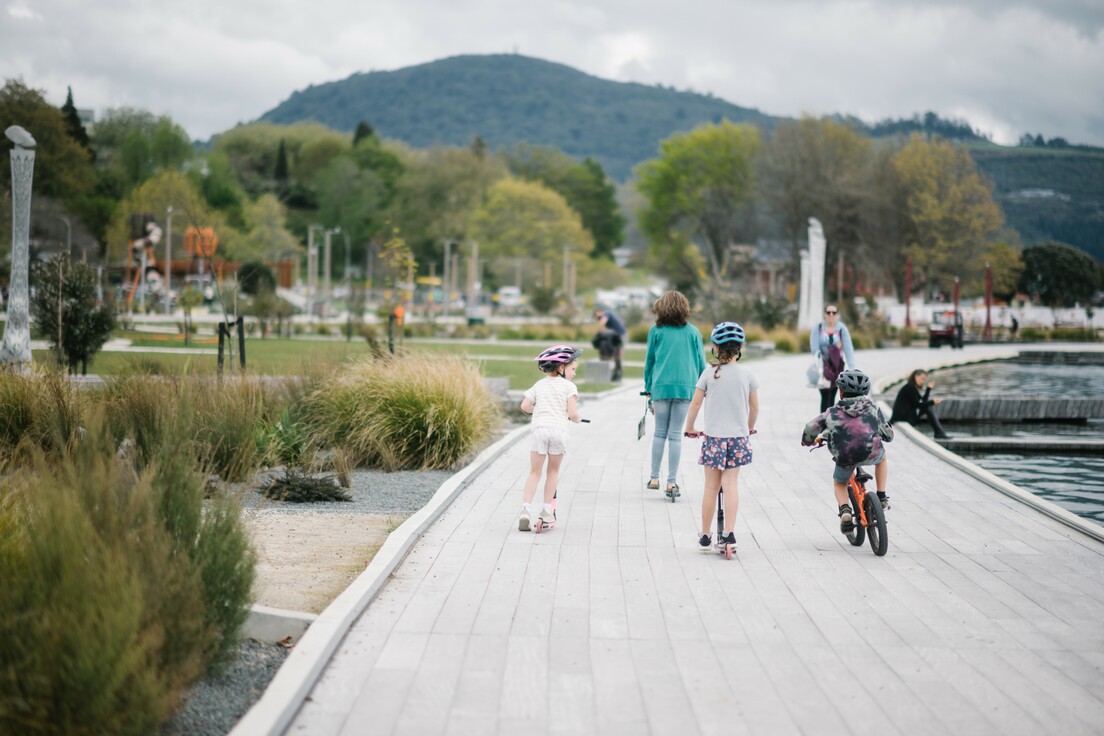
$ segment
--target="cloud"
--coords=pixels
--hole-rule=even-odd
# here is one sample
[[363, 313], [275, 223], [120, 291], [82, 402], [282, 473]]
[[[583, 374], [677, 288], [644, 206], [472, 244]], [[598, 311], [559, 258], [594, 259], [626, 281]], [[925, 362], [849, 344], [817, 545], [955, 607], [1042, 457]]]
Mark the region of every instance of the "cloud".
[[1104, 4], [1085, 0], [928, 0], [773, 0], [680, 0], [676, 8], [618, 0], [522, 2], [515, 0], [378, 0], [369, 4], [332, 0], [309, 4], [288, 0], [166, 0], [153, 6], [118, 0], [77, 3], [61, 0], [13, 1], [0, 28], [0, 74], [46, 90], [58, 105], [71, 84], [78, 106], [100, 108], [128, 105], [170, 115], [197, 139], [256, 118], [300, 88], [343, 78], [356, 71], [389, 70], [459, 54], [516, 52], [563, 63], [606, 78], [709, 92], [734, 103], [779, 115], [850, 113], [871, 121], [931, 110], [947, 116], [962, 116], [1003, 142], [1013, 142], [1026, 130], [1104, 146], [1104, 102], [1097, 89], [1104, 64]]

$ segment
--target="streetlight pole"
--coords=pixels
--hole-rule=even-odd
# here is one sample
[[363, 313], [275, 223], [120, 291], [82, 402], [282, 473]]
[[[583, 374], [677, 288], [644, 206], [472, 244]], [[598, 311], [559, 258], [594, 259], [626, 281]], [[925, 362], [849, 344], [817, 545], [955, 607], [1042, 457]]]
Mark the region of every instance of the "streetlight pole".
[[165, 313], [169, 314], [171, 310], [172, 256], [172, 226], [173, 208], [170, 204], [166, 210], [166, 246], [164, 290], [164, 305]]
[[346, 291], [346, 299], [348, 300], [351, 295], [351, 283], [350, 279], [351, 261], [351, 252], [350, 239], [347, 231], [338, 228], [343, 236], [345, 244], [345, 261], [343, 271], [343, 281]]
[[451, 288], [451, 254], [452, 240], [445, 240], [444, 245], [444, 265], [442, 282], [444, 286], [443, 290], [444, 294], [443, 300], [444, 304], [442, 314], [447, 316], [452, 299]]
[[72, 244], [71, 239], [71, 222], [68, 216], [61, 215], [57, 218], [64, 223], [67, 229], [66, 252], [69, 258], [72, 259], [72, 253], [71, 248]]
[[317, 230], [321, 231], [325, 229], [323, 226], [316, 224], [308, 225], [307, 281], [308, 302], [308, 313], [313, 315], [313, 302], [317, 295], [317, 282], [318, 260], [317, 248], [314, 244], [314, 232]]

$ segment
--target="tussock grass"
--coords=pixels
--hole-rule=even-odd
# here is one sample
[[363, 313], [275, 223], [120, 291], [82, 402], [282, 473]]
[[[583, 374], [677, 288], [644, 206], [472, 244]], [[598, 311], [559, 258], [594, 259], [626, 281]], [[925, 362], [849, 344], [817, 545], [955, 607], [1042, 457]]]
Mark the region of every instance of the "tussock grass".
[[77, 390], [71, 387], [65, 375], [55, 370], [24, 375], [0, 373], [0, 456], [7, 460], [26, 455], [26, 451], [37, 448], [49, 454], [56, 454], [63, 451], [79, 436], [85, 407]]
[[406, 356], [366, 361], [345, 366], [312, 394], [309, 401], [311, 423], [322, 445], [343, 450], [351, 463], [382, 468], [389, 471], [413, 469], [439, 469], [453, 467], [488, 439], [500, 419], [500, 411], [494, 397], [488, 392], [476, 367], [468, 361], [453, 357]]
[[217, 384], [205, 384], [189, 383], [186, 394], [182, 395], [179, 407], [183, 414], [190, 408], [193, 416], [192, 435], [199, 462], [226, 481], [235, 482], [245, 479], [259, 466], [261, 458], [258, 448], [258, 439], [261, 431], [264, 402], [264, 390], [255, 378], [232, 378]]

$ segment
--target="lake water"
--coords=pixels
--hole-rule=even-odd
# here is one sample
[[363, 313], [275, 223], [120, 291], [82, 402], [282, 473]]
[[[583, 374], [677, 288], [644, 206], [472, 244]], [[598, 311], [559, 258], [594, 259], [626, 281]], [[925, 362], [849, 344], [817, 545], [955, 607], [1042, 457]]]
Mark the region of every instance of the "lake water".
[[1085, 518], [1104, 525], [1104, 456], [1081, 456], [1028, 454], [980, 454], [962, 453], [963, 457], [1004, 479]]
[[996, 361], [987, 363], [935, 371], [928, 377], [937, 383], [932, 396], [968, 397], [989, 394], [998, 394], [1006, 396], [1048, 396], [1064, 398], [1092, 398], [1104, 396], [1104, 365], [1075, 365], [1020, 363], [1008, 361]]
[[[1049, 455], [1038, 453], [962, 453], [964, 457], [998, 476], [1089, 520], [1104, 525], [1104, 455]], [[1095, 398], [1104, 395], [1104, 366], [1034, 364], [1000, 361], [936, 371], [929, 376], [937, 383], [932, 396], [970, 397], [987, 394], [1014, 395], [1042, 395], [1065, 398]], [[974, 422], [946, 424], [948, 431], [959, 436], [1058, 437], [1104, 438], [1104, 419], [1093, 419], [1084, 424]]]

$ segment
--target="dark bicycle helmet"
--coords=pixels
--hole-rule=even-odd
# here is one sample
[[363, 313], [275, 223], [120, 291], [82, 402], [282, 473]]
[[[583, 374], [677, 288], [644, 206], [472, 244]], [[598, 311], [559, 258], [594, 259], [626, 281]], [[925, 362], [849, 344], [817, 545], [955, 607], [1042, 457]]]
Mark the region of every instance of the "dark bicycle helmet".
[[714, 344], [721, 345], [733, 342], [739, 343], [743, 343], [745, 339], [745, 333], [742, 327], [738, 324], [734, 322], [721, 322], [714, 327], [711, 333], [710, 338]]
[[548, 348], [540, 353], [535, 360], [537, 361], [539, 369], [546, 372], [554, 369], [556, 366], [569, 364], [577, 359], [582, 354], [582, 350], [571, 346], [563, 345], [556, 345]]
[[861, 396], [866, 395], [870, 392], [871, 384], [870, 379], [866, 374], [861, 371], [853, 369], [849, 369], [842, 372], [836, 379], [836, 384], [842, 393]]

